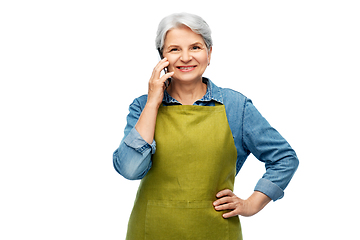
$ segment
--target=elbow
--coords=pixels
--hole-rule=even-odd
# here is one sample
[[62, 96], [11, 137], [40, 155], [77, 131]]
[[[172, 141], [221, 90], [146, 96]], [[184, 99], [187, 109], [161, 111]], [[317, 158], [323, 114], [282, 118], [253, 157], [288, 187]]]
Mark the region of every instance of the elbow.
[[299, 165], [299, 160], [296, 156], [295, 159], [295, 166], [296, 166], [294, 170], [295, 171], [298, 169]]
[[139, 180], [141, 179], [135, 171], [129, 171], [129, 169], [121, 169], [123, 170], [119, 170], [119, 171], [117, 170], [120, 175], [122, 175], [125, 179], [132, 180]]
[[122, 160], [121, 162], [121, 155], [117, 149], [113, 154], [113, 165], [115, 169], [120, 175], [129, 180], [137, 180], [136, 172], [132, 169], [126, 166]]
[[292, 158], [291, 159], [291, 163], [293, 174], [295, 173], [299, 166], [299, 160], [295, 153], [294, 153]]
[[294, 175], [297, 170], [299, 165], [299, 161], [295, 153], [291, 154], [284, 158], [284, 161], [280, 163], [281, 167], [280, 165], [281, 172], [282, 172], [286, 175], [290, 176], [291, 179], [293, 175]]
[[284, 175], [287, 176], [287, 182], [284, 188], [285, 190], [285, 188], [288, 184], [294, 175], [297, 170], [299, 165], [299, 161], [296, 155], [297, 154], [292, 154], [292, 155], [288, 157], [286, 162], [285, 165], [282, 166]]
[[131, 180], [140, 180], [142, 178], [139, 174], [138, 171], [135, 170], [138, 170], [131, 167], [125, 167], [120, 165], [120, 166], [115, 167], [116, 171], [126, 179]]
[[139, 180], [143, 178], [151, 167], [151, 161], [149, 166], [147, 168], [145, 165], [143, 161], [140, 161], [142, 164], [136, 164], [140, 160], [138, 159], [129, 159], [128, 160], [129, 156], [123, 156], [119, 150], [118, 148], [114, 153], [113, 156], [113, 165], [115, 169], [120, 175], [129, 180]]

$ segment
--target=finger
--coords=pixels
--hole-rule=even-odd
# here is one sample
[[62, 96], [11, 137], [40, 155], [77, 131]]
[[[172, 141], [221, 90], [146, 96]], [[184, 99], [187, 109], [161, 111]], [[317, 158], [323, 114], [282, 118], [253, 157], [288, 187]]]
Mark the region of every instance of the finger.
[[230, 189], [227, 189], [223, 190], [217, 193], [216, 196], [218, 198], [220, 198], [224, 196], [233, 196], [235, 195]]
[[217, 200], [213, 203], [214, 206], [218, 206], [223, 204], [232, 202], [231, 197], [225, 196], [227, 197], [223, 197]]
[[160, 79], [161, 82], [165, 82], [167, 79], [173, 76], [174, 72], [171, 72], [164, 74]]
[[164, 58], [160, 60], [157, 64], [154, 69], [155, 69], [165, 62], [169, 61], [166, 59], [168, 58]]
[[152, 77], [153, 79], [154, 77], [158, 79], [159, 77], [160, 79], [160, 74], [163, 69], [169, 65], [169, 63], [167, 59], [165, 58], [158, 62], [158, 63], [153, 70]]
[[224, 217], [222, 218], [228, 218], [233, 217], [238, 215], [236, 211], [237, 210], [233, 210], [233, 211], [226, 213], [225, 212], [222, 216]]
[[157, 70], [160, 66], [161, 64], [167, 61], [167, 60], [168, 59], [164, 58], [160, 60], [156, 65], [153, 70], [151, 78], [154, 78], [155, 74], [156, 74]]
[[233, 203], [227, 203], [229, 204], [218, 205], [220, 206], [215, 206], [215, 210], [219, 211], [224, 210], [232, 210], [236, 208], [236, 205]]

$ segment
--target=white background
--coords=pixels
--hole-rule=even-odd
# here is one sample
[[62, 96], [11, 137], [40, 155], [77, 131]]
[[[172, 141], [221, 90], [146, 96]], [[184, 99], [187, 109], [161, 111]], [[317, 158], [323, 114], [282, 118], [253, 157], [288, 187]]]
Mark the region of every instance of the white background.
[[[155, 35], [159, 21], [168, 14], [185, 11], [201, 15], [212, 28], [214, 44], [211, 64], [205, 74], [219, 86], [232, 88], [252, 99], [254, 104], [273, 126], [287, 139], [298, 154], [300, 165], [282, 200], [270, 203], [262, 212], [250, 218], [241, 217], [244, 239], [358, 239], [357, 218], [360, 214], [358, 203], [359, 129], [360, 32], [359, 1], [340, 0], [266, 1], [87, 1], [83, 0], [41, 1], [7, 1], [0, 2], [0, 102], [1, 106], [0, 193], [0, 239], [124, 239], [128, 220], [139, 181], [127, 181], [112, 168], [112, 154], [122, 139], [129, 105], [135, 97], [147, 93], [147, 82], [158, 59], [154, 44]], [[235, 193], [244, 199], [250, 196], [256, 183], [265, 171], [263, 164], [250, 156], [236, 179]]]

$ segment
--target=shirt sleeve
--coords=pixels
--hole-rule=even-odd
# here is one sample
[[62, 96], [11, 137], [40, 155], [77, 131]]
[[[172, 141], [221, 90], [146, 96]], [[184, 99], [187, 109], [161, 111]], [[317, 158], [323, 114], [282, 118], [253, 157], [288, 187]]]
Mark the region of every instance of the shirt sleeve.
[[128, 179], [133, 180], [142, 179], [150, 169], [152, 164], [151, 159], [151, 155], [155, 153], [156, 149], [156, 143], [154, 140], [151, 145], [145, 141], [137, 131], [135, 128], [135, 126], [139, 118], [145, 103], [141, 98], [139, 99], [135, 99], [133, 103], [129, 106], [129, 113], [127, 117], [127, 124], [124, 131], [124, 136], [120, 144], [119, 148], [114, 151], [113, 156], [113, 164], [116, 171], [124, 177]]
[[259, 112], [248, 98], [246, 101], [244, 112], [243, 140], [244, 148], [251, 152], [256, 158], [265, 163], [266, 172], [258, 182], [254, 190], [259, 191], [267, 195], [274, 201], [281, 199], [284, 195], [284, 191], [297, 169], [299, 162], [295, 152], [286, 140], [281, 136], [277, 130], [273, 128]]

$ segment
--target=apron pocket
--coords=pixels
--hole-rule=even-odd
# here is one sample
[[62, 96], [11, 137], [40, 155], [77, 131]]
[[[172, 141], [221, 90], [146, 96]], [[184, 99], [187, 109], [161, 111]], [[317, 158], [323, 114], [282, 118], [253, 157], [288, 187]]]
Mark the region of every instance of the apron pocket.
[[229, 240], [229, 228], [227, 219], [223, 219], [222, 212], [217, 212], [214, 208], [211, 201], [192, 201], [194, 202], [185, 201], [149, 200], [147, 206], [145, 224], [145, 240], [159, 240], [163, 239], [170, 240], [181, 240], [188, 239], [195, 240], [199, 239], [214, 240]]

